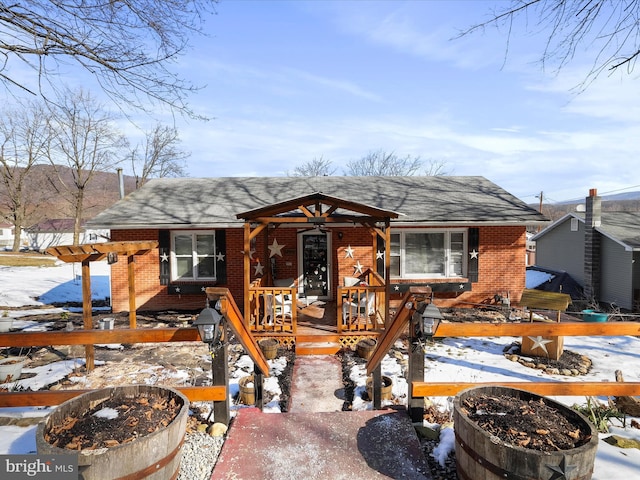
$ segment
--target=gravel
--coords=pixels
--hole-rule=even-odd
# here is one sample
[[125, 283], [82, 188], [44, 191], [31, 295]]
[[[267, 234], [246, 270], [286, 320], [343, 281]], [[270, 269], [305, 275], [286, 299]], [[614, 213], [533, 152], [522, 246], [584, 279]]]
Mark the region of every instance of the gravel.
[[182, 450], [182, 456], [178, 480], [207, 480], [211, 478], [213, 469], [224, 442], [224, 437], [213, 437], [207, 433], [199, 432], [195, 432], [186, 434]]

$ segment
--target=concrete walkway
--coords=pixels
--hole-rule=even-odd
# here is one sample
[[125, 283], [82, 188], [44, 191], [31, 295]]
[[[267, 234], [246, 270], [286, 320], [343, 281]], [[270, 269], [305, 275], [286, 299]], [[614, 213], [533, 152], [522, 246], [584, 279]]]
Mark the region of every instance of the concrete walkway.
[[233, 421], [211, 479], [238, 480], [355, 480], [382, 479], [431, 480], [431, 475], [412, 424], [405, 411], [383, 410], [375, 411], [266, 414], [255, 408], [241, 409]]
[[309, 355], [296, 357], [292, 375], [291, 396], [289, 407], [289, 412], [293, 413], [306, 412], [341, 412], [345, 400], [344, 387], [342, 380], [342, 367], [339, 359], [332, 355]]
[[288, 413], [276, 413], [266, 414], [255, 408], [240, 409], [231, 424], [224, 445], [213, 472], [212, 479], [237, 480], [360, 480], [389, 478], [411, 480], [431, 480], [431, 475], [417, 436], [405, 409], [354, 412], [342, 410], [344, 396], [341, 362], [333, 355], [296, 356], [292, 377], [291, 398]]

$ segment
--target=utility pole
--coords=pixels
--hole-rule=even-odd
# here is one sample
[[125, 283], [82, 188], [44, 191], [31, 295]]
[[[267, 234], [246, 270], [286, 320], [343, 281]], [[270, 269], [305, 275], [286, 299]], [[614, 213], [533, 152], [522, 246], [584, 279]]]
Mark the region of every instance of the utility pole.
[[[539, 212], [542, 213], [543, 199], [543, 191], [541, 191], [538, 197], [539, 199]], [[539, 225], [537, 231], [540, 231], [542, 227], [540, 226]]]
[[543, 197], [543, 191], [541, 191], [538, 197], [539, 199], [539, 212], [542, 213]]

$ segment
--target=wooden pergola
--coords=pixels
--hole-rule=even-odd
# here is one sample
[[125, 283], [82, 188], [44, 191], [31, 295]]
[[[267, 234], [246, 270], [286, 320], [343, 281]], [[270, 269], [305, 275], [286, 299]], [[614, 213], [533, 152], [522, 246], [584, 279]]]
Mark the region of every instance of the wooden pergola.
[[[384, 279], [390, 278], [390, 220], [399, 217], [398, 213], [324, 194], [320, 192], [316, 192], [309, 195], [295, 198], [249, 211], [237, 214], [236, 218], [245, 220], [244, 229], [244, 244], [243, 248], [244, 260], [244, 290], [248, 291], [251, 281], [251, 241], [257, 237], [261, 232], [267, 232], [270, 224], [295, 226], [304, 227], [308, 225], [319, 227], [326, 225], [353, 224], [361, 225], [368, 228], [372, 234], [372, 265], [376, 266], [377, 237], [381, 238], [385, 244], [384, 265]], [[387, 280], [385, 298], [385, 315], [389, 310], [389, 283]], [[249, 297], [245, 294], [244, 308], [245, 314], [249, 311]]]
[[[87, 329], [93, 329], [90, 272], [90, 262], [99, 261], [106, 259], [113, 263], [121, 256], [127, 256], [128, 275], [129, 313], [130, 328], [136, 328], [136, 308], [135, 273], [135, 256], [148, 254], [152, 250], [158, 247], [158, 241], [133, 241], [129, 242], [108, 242], [78, 245], [58, 246], [51, 247], [46, 250], [47, 253], [67, 263], [81, 263], [82, 267], [83, 327]], [[94, 345], [86, 345], [86, 366], [88, 370], [94, 369]]]

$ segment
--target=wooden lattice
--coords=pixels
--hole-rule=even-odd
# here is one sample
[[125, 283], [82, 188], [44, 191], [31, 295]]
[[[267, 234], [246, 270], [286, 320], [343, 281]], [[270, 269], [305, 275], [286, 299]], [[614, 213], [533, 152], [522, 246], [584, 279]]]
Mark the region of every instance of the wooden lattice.
[[354, 350], [359, 342], [364, 339], [377, 339], [377, 335], [341, 335], [340, 340], [340, 344], [344, 347], [349, 349]]

